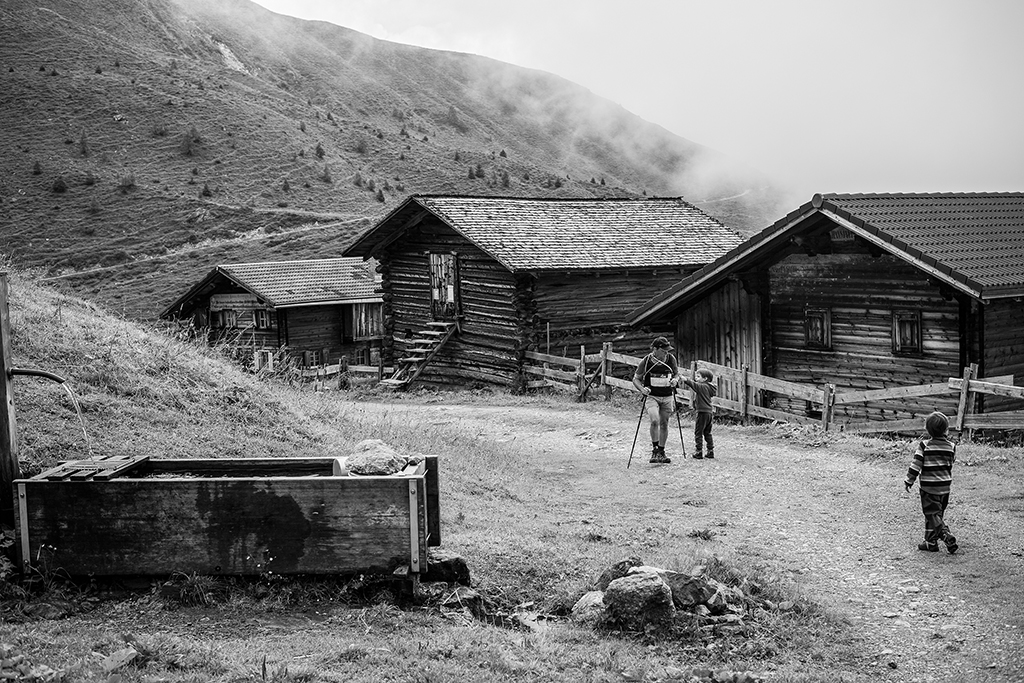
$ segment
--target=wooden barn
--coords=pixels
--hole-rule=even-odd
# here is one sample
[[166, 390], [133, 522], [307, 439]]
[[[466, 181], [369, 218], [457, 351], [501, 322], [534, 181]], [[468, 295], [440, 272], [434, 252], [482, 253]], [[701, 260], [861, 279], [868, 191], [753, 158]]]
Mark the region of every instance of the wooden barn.
[[399, 368], [390, 383], [399, 387], [418, 377], [435, 383], [464, 383], [471, 380], [520, 387], [524, 354], [528, 350], [557, 354], [579, 354], [580, 345], [597, 352], [602, 342], [618, 338], [616, 349], [648, 348], [650, 332], [629, 330], [624, 317], [652, 295], [740, 244], [739, 235], [680, 198], [634, 199], [551, 199], [423, 195], [410, 197], [346, 249], [343, 255], [377, 259], [382, 278], [384, 346], [385, 360]]
[[274, 363], [288, 360], [307, 367], [336, 362], [343, 355], [355, 364], [377, 364], [382, 334], [381, 301], [374, 265], [357, 258], [335, 258], [318, 260], [218, 265], [160, 314], [162, 318], [186, 321], [206, 335], [211, 344], [227, 344], [235, 350], [238, 357], [256, 369], [273, 369]]
[[[633, 325], [670, 324], [675, 330], [677, 353], [682, 362], [699, 359], [799, 383], [835, 383], [837, 390], [877, 389], [942, 381], [960, 376], [965, 366], [977, 362], [980, 377], [1014, 376], [1020, 386], [1024, 373], [1024, 193], [951, 193], [943, 194], [816, 194], [811, 201], [650, 300], [627, 317]], [[891, 404], [844, 407], [848, 417], [894, 418]], [[936, 408], [955, 411], [956, 403], [935, 405], [935, 398], [902, 404], [912, 414]], [[988, 397], [990, 409], [1010, 407], [1007, 399]], [[810, 406], [787, 405], [784, 409], [814, 411]]]

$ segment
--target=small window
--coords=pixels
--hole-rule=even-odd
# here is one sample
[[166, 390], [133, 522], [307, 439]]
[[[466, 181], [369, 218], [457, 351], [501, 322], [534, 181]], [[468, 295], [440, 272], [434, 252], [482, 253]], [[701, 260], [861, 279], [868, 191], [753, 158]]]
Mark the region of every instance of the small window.
[[223, 310], [211, 312], [211, 327], [216, 328], [234, 328], [237, 324], [237, 312], [231, 309], [223, 309]]
[[831, 349], [831, 329], [830, 308], [807, 308], [805, 312], [805, 341], [808, 348]]
[[270, 329], [272, 325], [272, 320], [270, 312], [264, 309], [257, 309], [253, 311], [253, 319], [254, 327], [261, 330]]
[[305, 367], [316, 367], [323, 364], [323, 352], [320, 350], [314, 350], [312, 351], [307, 351], [303, 352], [303, 358]]
[[377, 339], [383, 335], [382, 316], [382, 303], [370, 303], [366, 304], [353, 304], [353, 336], [354, 340]]
[[919, 311], [895, 311], [893, 315], [893, 353], [898, 354], [922, 354], [921, 316]]

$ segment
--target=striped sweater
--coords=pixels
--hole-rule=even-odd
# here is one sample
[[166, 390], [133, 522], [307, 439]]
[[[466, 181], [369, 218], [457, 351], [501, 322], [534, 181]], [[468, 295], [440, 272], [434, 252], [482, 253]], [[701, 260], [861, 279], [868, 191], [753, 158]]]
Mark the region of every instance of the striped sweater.
[[952, 468], [955, 461], [955, 444], [943, 437], [935, 437], [920, 442], [914, 456], [907, 473], [906, 482], [908, 486], [913, 484], [916, 479], [920, 476], [920, 488], [922, 492], [937, 495], [949, 494], [952, 477]]

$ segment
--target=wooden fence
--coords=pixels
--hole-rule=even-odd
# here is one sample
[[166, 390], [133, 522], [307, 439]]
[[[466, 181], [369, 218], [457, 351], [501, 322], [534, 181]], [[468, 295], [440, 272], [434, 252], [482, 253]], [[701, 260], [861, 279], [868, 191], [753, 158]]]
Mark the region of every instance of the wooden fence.
[[312, 384], [313, 390], [344, 389], [363, 384], [375, 384], [393, 372], [393, 368], [382, 365], [375, 366], [367, 365], [349, 365], [345, 359], [336, 364], [330, 365], [323, 365], [301, 368], [299, 375], [303, 382]]
[[[1024, 409], [980, 414], [974, 413], [978, 395], [992, 395], [1024, 400], [1024, 387], [1013, 386], [1013, 375], [978, 379], [976, 363], [966, 367], [962, 376], [935, 383], [870, 390], [837, 391], [833, 383], [816, 386], [791, 382], [750, 372], [745, 368], [739, 369], [696, 360], [689, 368], [691, 379], [699, 368], [706, 368], [714, 372], [721, 396], [712, 400], [716, 408], [736, 415], [744, 420], [754, 417], [795, 424], [818, 426], [825, 430], [836, 429], [856, 433], [920, 431], [924, 425], [921, 417], [893, 420], [836, 420], [835, 406], [862, 403], [874, 403], [930, 396], [957, 397], [958, 410], [951, 420], [951, 428], [969, 435], [973, 429], [1024, 429]], [[525, 353], [528, 363], [524, 368], [526, 374], [540, 378], [528, 382], [528, 388], [550, 387], [574, 393], [583, 402], [592, 391], [602, 390], [607, 399], [613, 387], [635, 392], [631, 379], [616, 377], [616, 365], [627, 365], [629, 378], [642, 359], [614, 352], [611, 343], [605, 343], [598, 354], [587, 354], [582, 346], [578, 359], [531, 352]], [[803, 400], [815, 406], [821, 417], [814, 417], [768, 408], [765, 399], [773, 394]], [[686, 406], [691, 407], [690, 392], [684, 390], [679, 394]], [[724, 384], [731, 384], [730, 391], [723, 392]]]

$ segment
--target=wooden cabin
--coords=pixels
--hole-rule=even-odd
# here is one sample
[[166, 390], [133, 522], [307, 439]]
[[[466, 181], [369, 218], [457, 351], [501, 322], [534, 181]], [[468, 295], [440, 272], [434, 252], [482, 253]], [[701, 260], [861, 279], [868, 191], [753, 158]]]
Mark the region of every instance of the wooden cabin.
[[602, 342], [616, 340], [616, 349], [648, 348], [651, 332], [633, 330], [623, 323], [625, 316], [652, 295], [740, 244], [741, 236], [680, 198], [634, 199], [550, 199], [423, 195], [410, 197], [347, 248], [343, 255], [377, 259], [382, 278], [384, 351], [386, 363], [413, 364], [416, 371], [393, 378], [395, 385], [405, 384], [414, 374], [436, 383], [482, 382], [521, 387], [524, 353], [528, 350], [578, 357], [581, 346], [597, 352]]
[[307, 367], [336, 362], [343, 354], [353, 364], [374, 364], [378, 362], [382, 335], [381, 302], [374, 265], [357, 258], [336, 258], [318, 260], [218, 265], [160, 314], [162, 318], [186, 321], [207, 337], [210, 344], [225, 344], [255, 370], [272, 370], [275, 363], [286, 361]]
[[[1024, 193], [951, 193], [943, 194], [820, 194], [779, 221], [650, 300], [627, 317], [633, 325], [667, 324], [674, 327], [677, 351], [681, 361], [699, 359], [799, 383], [835, 383], [837, 390], [878, 389], [935, 382], [961, 376], [964, 367], [977, 362], [981, 378], [1012, 375], [1021, 386], [1024, 373]], [[892, 404], [844, 407], [849, 417], [894, 418]], [[905, 417], [934, 409], [956, 411], [955, 399], [947, 406], [931, 398], [903, 403]], [[1007, 409], [1010, 399], [987, 397], [989, 409]], [[780, 406], [793, 412], [797, 405]]]

